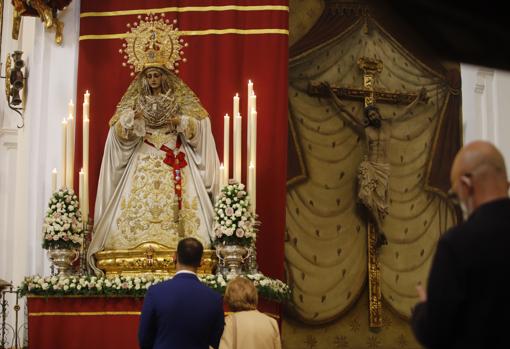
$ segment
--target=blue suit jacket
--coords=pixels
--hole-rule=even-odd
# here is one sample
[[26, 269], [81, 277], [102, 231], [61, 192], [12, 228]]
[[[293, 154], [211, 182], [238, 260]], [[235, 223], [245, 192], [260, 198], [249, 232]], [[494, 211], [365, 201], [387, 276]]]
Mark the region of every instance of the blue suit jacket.
[[145, 297], [140, 322], [138, 336], [139, 344], [142, 349], [207, 349], [211, 346], [218, 348], [224, 325], [224, 315], [222, 299], [220, 295], [205, 285], [193, 274], [184, 273], [177, 275], [170, 280], [151, 286], [148, 290]]

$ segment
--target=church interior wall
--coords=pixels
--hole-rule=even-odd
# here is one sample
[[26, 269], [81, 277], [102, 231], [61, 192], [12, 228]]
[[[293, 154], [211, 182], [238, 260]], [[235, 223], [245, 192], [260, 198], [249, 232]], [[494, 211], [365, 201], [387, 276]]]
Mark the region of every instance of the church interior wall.
[[[76, 84], [79, 37], [79, 1], [75, 0], [61, 15], [65, 24], [63, 45], [59, 47], [54, 44], [54, 32], [47, 32], [39, 21], [33, 18], [24, 18], [19, 40], [11, 40], [12, 8], [10, 1], [4, 1], [4, 10], [1, 55], [1, 60], [4, 64], [6, 55], [18, 49], [22, 49], [27, 67], [26, 108], [24, 112], [24, 128], [17, 128], [21, 120], [16, 113], [8, 108], [5, 97], [0, 97], [0, 278], [18, 283], [26, 274], [49, 274], [49, 263], [41, 247], [40, 240], [41, 228], [50, 192], [50, 179], [51, 169], [59, 167], [61, 121], [66, 115], [68, 101], [77, 95]], [[477, 139], [484, 139], [494, 142], [503, 152], [507, 165], [510, 164], [510, 139], [507, 135], [510, 129], [510, 72], [469, 65], [461, 65], [463, 105], [462, 106], [464, 143]], [[330, 323], [323, 325], [309, 326], [288, 317], [283, 325], [283, 337], [286, 348], [325, 348], [362, 347], [393, 348], [398, 346], [411, 348], [418, 347], [410, 336], [406, 321], [391, 311], [387, 312], [384, 319], [390, 328], [382, 339], [368, 329], [367, 320], [367, 295], [363, 293], [348, 314]], [[290, 0], [291, 34], [290, 43], [294, 42], [314, 23], [324, 6], [324, 2], [317, 0], [300, 1]], [[348, 334], [357, 339], [348, 341]], [[101, 77], [107, 80], [111, 77]]]

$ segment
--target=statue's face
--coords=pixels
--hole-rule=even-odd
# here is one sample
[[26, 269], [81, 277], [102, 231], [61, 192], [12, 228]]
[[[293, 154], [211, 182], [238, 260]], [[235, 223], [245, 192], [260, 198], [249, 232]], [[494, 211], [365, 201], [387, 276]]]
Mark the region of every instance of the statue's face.
[[146, 73], [145, 75], [148, 83], [150, 87], [154, 90], [155, 89], [160, 89], [161, 85], [162, 77], [162, 72], [157, 69], [149, 69]]

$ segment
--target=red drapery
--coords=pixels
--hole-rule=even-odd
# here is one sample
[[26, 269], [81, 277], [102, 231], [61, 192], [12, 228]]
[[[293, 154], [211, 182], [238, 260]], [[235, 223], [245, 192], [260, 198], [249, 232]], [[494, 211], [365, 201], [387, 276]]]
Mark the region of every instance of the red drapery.
[[[28, 297], [28, 323], [29, 347], [37, 349], [97, 349], [101, 348], [116, 349], [138, 349], [137, 336], [140, 314], [144, 298], [120, 297], [50, 297], [46, 298], [38, 297]], [[261, 299], [259, 303], [259, 310], [277, 318], [280, 324], [280, 304]]]
[[[247, 81], [252, 79], [257, 97], [258, 125], [257, 164], [257, 212], [262, 223], [257, 242], [258, 260], [261, 271], [270, 276], [281, 278], [283, 274], [283, 251], [285, 220], [285, 190], [287, 147], [287, 116], [288, 0], [184, 0], [180, 1], [146, 0], [127, 1], [121, 0], [101, 1], [82, 1], [81, 14], [78, 80], [75, 175], [82, 166], [82, 150], [81, 106], [85, 89], [91, 92], [90, 113], [90, 165], [89, 184], [90, 210], [92, 215], [101, 161], [108, 128], [108, 120], [113, 114], [117, 104], [132, 78], [129, 69], [122, 66], [123, 59], [119, 51], [124, 40], [105, 35], [127, 33], [126, 24], [138, 21], [138, 15], [149, 9], [164, 9], [166, 18], [172, 20], [177, 18], [179, 30], [189, 32], [182, 37], [190, 46], [183, 49], [187, 62], [181, 63], [179, 76], [194, 90], [209, 113], [220, 161], [223, 153], [223, 114], [232, 114], [232, 97], [238, 92], [241, 98], [240, 110], [243, 116], [243, 143], [246, 138]], [[243, 148], [243, 178], [246, 178], [246, 152]], [[234, 30], [226, 34], [225, 29]]]

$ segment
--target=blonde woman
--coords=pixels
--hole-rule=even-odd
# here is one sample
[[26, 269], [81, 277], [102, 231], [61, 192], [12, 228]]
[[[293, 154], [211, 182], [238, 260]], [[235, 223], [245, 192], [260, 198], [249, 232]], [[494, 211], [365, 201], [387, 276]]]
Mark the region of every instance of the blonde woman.
[[225, 319], [225, 327], [220, 344], [220, 349], [281, 349], [281, 344], [279, 330], [277, 322], [272, 318], [262, 313], [257, 310], [258, 298], [257, 290], [251, 281], [242, 277], [238, 277], [229, 282], [225, 294], [224, 300], [227, 304], [233, 313]]

